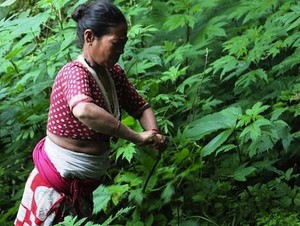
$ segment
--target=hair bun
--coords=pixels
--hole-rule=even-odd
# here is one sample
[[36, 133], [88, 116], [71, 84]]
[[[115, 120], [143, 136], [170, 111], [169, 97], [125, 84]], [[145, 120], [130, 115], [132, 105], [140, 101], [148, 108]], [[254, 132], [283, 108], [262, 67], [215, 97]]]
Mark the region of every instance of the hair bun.
[[84, 13], [87, 7], [87, 5], [85, 4], [80, 4], [80, 5], [76, 7], [72, 14], [72, 19], [77, 22], [84, 16]]

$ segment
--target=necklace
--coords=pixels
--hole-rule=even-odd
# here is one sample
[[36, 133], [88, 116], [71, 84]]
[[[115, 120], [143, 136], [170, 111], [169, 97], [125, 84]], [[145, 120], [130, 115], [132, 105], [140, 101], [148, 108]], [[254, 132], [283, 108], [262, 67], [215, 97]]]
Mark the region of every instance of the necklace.
[[[116, 91], [115, 85], [113, 80], [111, 76], [109, 71], [105, 67], [105, 71], [109, 81], [112, 93], [112, 100], [113, 104], [111, 104], [110, 99], [109, 101], [108, 95], [104, 87], [99, 78], [99, 76], [88, 61], [81, 55], [79, 55], [77, 59], [77, 61], [83, 64], [88, 70], [94, 78], [100, 89], [103, 95], [105, 104], [108, 110], [115, 118], [120, 119], [120, 113], [119, 104]], [[113, 106], [113, 111], [112, 109]]]

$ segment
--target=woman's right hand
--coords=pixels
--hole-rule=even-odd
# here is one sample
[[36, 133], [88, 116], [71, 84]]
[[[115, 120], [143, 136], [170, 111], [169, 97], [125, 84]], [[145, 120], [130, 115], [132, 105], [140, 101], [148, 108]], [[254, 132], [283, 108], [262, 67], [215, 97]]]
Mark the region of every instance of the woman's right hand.
[[167, 145], [166, 138], [162, 135], [161, 134], [156, 132], [157, 131], [149, 130], [151, 131], [146, 131], [139, 133], [139, 135], [141, 139], [141, 141], [135, 145], [142, 147], [147, 146], [148, 146], [157, 151], [160, 152], [164, 151], [167, 147]]
[[167, 147], [167, 141], [165, 136], [159, 133], [155, 133], [154, 138], [154, 142], [151, 147], [155, 150], [159, 152], [165, 151], [165, 150]]
[[150, 146], [154, 144], [155, 140], [154, 135], [155, 137], [155, 132], [151, 131], [146, 131], [139, 133], [139, 135], [140, 141], [135, 145], [142, 147], [146, 146]]

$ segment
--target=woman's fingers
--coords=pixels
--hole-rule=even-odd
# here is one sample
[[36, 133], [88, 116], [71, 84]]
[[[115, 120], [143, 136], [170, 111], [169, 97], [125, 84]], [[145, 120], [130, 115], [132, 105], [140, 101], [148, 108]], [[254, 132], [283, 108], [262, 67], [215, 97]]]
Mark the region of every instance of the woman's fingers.
[[165, 150], [167, 148], [167, 144], [166, 139], [162, 134], [157, 133], [153, 131], [145, 131], [141, 133], [140, 134], [142, 141], [136, 145], [143, 147], [141, 146], [148, 146], [160, 152]]
[[153, 145], [150, 146], [156, 150], [160, 151], [164, 151], [167, 147], [166, 139], [163, 135], [159, 134], [155, 134], [154, 137], [154, 141]]

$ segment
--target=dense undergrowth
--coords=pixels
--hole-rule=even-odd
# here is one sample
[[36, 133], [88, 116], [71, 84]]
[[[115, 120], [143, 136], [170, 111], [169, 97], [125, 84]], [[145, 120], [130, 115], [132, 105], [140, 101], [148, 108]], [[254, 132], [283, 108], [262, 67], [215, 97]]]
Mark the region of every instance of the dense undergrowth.
[[[201, 0], [164, 0], [118, 0], [114, 2], [121, 7], [126, 15], [130, 26], [129, 39], [125, 52], [120, 62], [130, 79], [155, 109], [160, 127], [169, 139], [169, 148], [159, 157], [150, 150], [137, 148], [124, 140], [112, 145], [111, 165], [106, 182], [95, 191], [95, 220], [85, 225], [180, 225], [185, 226], [204, 225], [300, 225], [299, 148], [300, 81], [299, 77], [300, 47], [300, 1], [290, 0]], [[75, 43], [75, 24], [69, 16], [75, 6], [74, 1], [66, 0], [13, 1], [9, 0], [1, 4], [0, 37], [0, 145], [2, 154], [0, 170], [0, 225], [11, 225], [18, 207], [26, 178], [32, 168], [31, 151], [38, 140], [45, 135], [45, 127], [51, 86], [59, 68], [79, 53]], [[126, 114], [122, 121], [138, 131], [141, 127]], [[62, 225], [81, 225], [77, 218], [67, 218]]]

